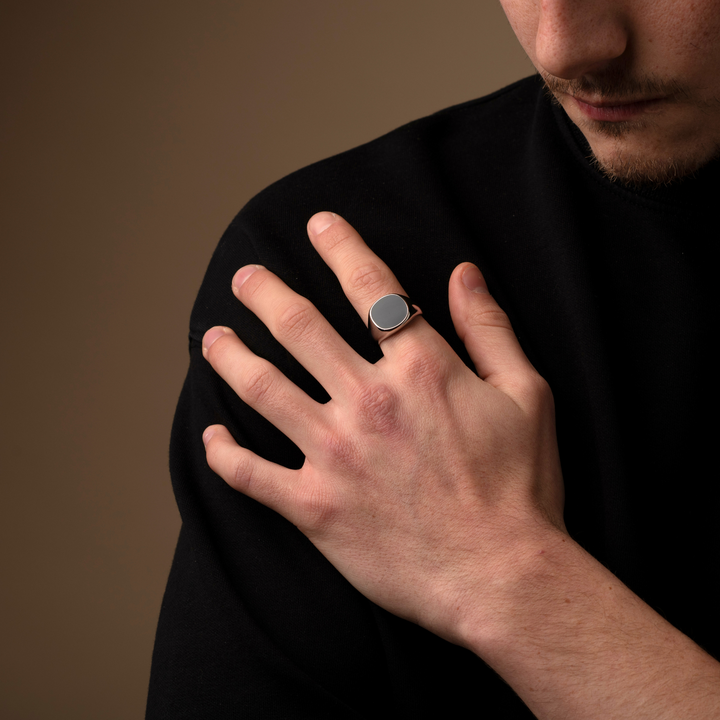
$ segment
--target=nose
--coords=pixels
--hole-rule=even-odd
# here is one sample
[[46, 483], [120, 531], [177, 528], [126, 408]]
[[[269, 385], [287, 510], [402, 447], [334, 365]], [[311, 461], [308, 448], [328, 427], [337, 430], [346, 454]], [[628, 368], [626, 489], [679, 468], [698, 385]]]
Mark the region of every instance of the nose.
[[572, 79], [604, 70], [627, 51], [629, 39], [628, 24], [617, 1], [595, 2], [591, 0], [540, 0], [540, 13], [535, 46], [536, 58], [542, 69], [559, 78]]

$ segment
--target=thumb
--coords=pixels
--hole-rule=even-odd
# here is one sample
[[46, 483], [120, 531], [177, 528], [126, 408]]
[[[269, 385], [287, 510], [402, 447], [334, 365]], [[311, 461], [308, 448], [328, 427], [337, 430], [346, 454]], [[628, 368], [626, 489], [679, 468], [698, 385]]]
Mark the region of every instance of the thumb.
[[522, 350], [506, 314], [488, 292], [487, 286], [478, 268], [470, 263], [461, 263], [452, 273], [449, 284], [449, 306], [456, 332], [465, 345], [480, 378], [497, 388], [514, 395], [512, 391], [528, 373], [537, 374]]

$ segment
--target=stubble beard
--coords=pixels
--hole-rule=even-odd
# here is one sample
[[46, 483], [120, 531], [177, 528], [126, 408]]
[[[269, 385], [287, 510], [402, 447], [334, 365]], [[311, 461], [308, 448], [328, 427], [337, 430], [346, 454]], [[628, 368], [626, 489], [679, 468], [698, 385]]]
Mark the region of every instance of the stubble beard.
[[[599, 156], [591, 149], [590, 159], [594, 166], [611, 180], [635, 189], [654, 188], [675, 184], [682, 180], [692, 176], [703, 166], [709, 162], [720, 157], [720, 144], [711, 145], [700, 143], [671, 153], [666, 150], [661, 150], [652, 155], [647, 152], [634, 148], [632, 140], [657, 129], [653, 115], [638, 120], [615, 122], [586, 119], [577, 124], [590, 144], [593, 136], [611, 141], [609, 150]], [[641, 98], [664, 97], [667, 104], [689, 102], [706, 111], [720, 107], [720, 100], [713, 103], [701, 103], [684, 87], [674, 82], [664, 82], [650, 77], [636, 82], [621, 74], [609, 74], [598, 80], [563, 80], [541, 72], [548, 94], [556, 104], [563, 106], [559, 98], [569, 95], [616, 98]]]

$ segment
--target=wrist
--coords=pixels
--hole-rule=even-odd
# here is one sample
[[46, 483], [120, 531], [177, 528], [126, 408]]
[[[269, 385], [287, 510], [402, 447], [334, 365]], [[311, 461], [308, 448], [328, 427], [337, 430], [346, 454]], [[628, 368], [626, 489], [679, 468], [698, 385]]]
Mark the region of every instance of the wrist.
[[581, 569], [588, 562], [602, 567], [563, 531], [553, 526], [536, 526], [524, 536], [514, 535], [503, 543], [505, 551], [497, 554], [495, 563], [488, 567], [476, 589], [475, 599], [466, 596], [466, 602], [458, 606], [455, 627], [455, 642], [471, 650], [491, 664], [494, 657], [506, 655], [511, 646], [514, 651], [522, 640], [537, 633], [562, 612], [574, 594], [588, 591], [582, 587], [587, 569]]
[[603, 717], [624, 718], [717, 717], [720, 665], [694, 643], [660, 616], [594, 558], [560, 530], [539, 533], [516, 547], [510, 564], [488, 579], [484, 602], [478, 603], [459, 616], [457, 642], [475, 652], [504, 679], [538, 718], [588, 718]]

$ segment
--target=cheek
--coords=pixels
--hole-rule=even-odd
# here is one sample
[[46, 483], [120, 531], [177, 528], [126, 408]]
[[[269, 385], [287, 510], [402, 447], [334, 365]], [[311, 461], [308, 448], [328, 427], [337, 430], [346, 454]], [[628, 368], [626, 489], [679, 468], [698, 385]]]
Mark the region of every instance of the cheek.
[[683, 47], [680, 51], [691, 66], [700, 67], [704, 75], [703, 82], [718, 82], [717, 77], [720, 70], [720, 0], [707, 0], [703, 3], [699, 2], [694, 5], [695, 11], [691, 16], [694, 21], [683, 38]]
[[720, 66], [720, 0], [667, 0], [653, 4], [653, 15], [656, 19], [646, 34], [646, 47], [655, 60], [654, 70], [660, 74], [672, 76], [697, 88], [707, 88], [709, 84], [716, 84]]

